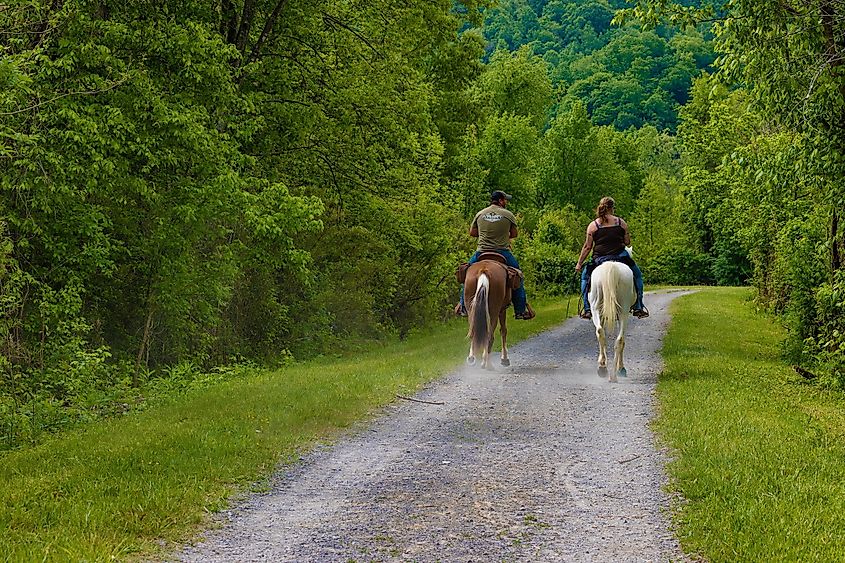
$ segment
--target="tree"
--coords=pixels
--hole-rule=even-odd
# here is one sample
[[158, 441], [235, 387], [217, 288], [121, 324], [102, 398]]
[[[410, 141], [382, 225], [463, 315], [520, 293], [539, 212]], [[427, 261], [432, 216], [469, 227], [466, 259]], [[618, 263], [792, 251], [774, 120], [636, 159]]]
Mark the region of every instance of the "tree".
[[[833, 357], [843, 348], [842, 327], [830, 297], [845, 288], [842, 275], [845, 240], [841, 218], [845, 166], [845, 7], [839, 2], [824, 0], [817, 2], [770, 2], [756, 1], [724, 3], [719, 9], [640, 0], [620, 17], [639, 17], [647, 27], [665, 20], [691, 26], [704, 19], [715, 19], [718, 79], [727, 84], [742, 83], [755, 111], [746, 113], [758, 121], [747, 142], [738, 142], [730, 153], [716, 146], [724, 141], [701, 130], [689, 134], [689, 143], [702, 149], [693, 151], [700, 163], [695, 175], [700, 194], [713, 193], [711, 186], [718, 186], [719, 202], [713, 207], [705, 196], [712, 227], [713, 247], [723, 255], [728, 232], [743, 242], [754, 265], [753, 277], [760, 301], [784, 315], [791, 329], [792, 360], [818, 364], [835, 384], [844, 385], [842, 363]], [[725, 117], [711, 110], [705, 129], [733, 129], [749, 119], [733, 111]], [[701, 95], [689, 110], [699, 118], [705, 113]], [[719, 222], [711, 220], [720, 210], [725, 217]]]
[[488, 100], [488, 105], [498, 114], [509, 114], [527, 117], [532, 125], [536, 128], [542, 127], [546, 120], [548, 110], [551, 104], [552, 87], [546, 66], [542, 59], [535, 56], [526, 48], [522, 48], [515, 52], [499, 51], [494, 53], [488, 66], [479, 81], [481, 95]]
[[575, 101], [571, 107], [569, 113], [555, 118], [545, 136], [539, 173], [538, 206], [559, 206], [573, 204], [578, 211], [591, 212], [603, 195], [611, 195], [620, 201], [620, 209], [630, 203], [630, 177], [615, 160], [613, 141], [615, 132], [594, 126], [590, 121], [584, 104]]
[[514, 196], [512, 207], [516, 210], [532, 205], [535, 200], [535, 172], [537, 159], [538, 133], [527, 116], [504, 114], [489, 119], [479, 141], [479, 152], [481, 165], [487, 172], [485, 179], [486, 195], [495, 190], [501, 190]]

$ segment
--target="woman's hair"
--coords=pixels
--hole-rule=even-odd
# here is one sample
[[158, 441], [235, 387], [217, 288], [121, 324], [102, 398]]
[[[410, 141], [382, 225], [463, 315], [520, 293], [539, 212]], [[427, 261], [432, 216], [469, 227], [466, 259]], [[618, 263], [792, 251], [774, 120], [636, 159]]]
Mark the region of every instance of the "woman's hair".
[[615, 202], [611, 197], [603, 197], [600, 201], [598, 206], [596, 210], [596, 217], [599, 218], [604, 219], [610, 212], [614, 210]]

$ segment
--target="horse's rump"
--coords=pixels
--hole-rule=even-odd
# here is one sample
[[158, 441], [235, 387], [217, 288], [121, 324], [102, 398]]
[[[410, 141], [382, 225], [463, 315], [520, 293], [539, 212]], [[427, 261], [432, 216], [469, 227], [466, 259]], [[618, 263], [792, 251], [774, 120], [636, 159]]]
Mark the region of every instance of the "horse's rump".
[[490, 346], [496, 322], [500, 314], [510, 301], [511, 291], [507, 285], [508, 277], [508, 271], [506, 266], [497, 262], [484, 260], [471, 265], [467, 272], [465, 283], [465, 298], [467, 305], [469, 327], [468, 336], [471, 342], [473, 350], [485, 350]]
[[[503, 264], [496, 262], [486, 260], [482, 260], [473, 264], [467, 269], [464, 290], [465, 300], [469, 299], [473, 299], [476, 292], [478, 279], [482, 273], [487, 274], [489, 282], [490, 293], [489, 296], [491, 305], [496, 303], [500, 306], [504, 306], [510, 303], [510, 291], [507, 286], [508, 274], [508, 268]], [[494, 310], [491, 306], [491, 313], [498, 314], [498, 309]], [[471, 302], [466, 309], [469, 311]]]
[[634, 296], [633, 273], [629, 267], [618, 261], [608, 261], [599, 265], [593, 270], [589, 298], [592, 307], [599, 316], [602, 327], [607, 331], [612, 332], [615, 328], [617, 320], [627, 313], [628, 308], [633, 304]]

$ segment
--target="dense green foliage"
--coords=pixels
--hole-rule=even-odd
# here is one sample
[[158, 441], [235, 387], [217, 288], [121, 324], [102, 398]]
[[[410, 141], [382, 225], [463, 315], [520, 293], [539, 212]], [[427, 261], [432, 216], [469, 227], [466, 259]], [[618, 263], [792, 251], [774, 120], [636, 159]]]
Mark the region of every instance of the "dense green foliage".
[[[633, 81], [652, 94], [663, 89], [680, 58], [700, 57], [687, 71], [709, 64], [708, 48], [700, 35], [609, 28], [611, 5], [592, 2], [506, 4], [493, 8], [483, 2], [246, 0], [205, 3], [175, 0], [150, 9], [146, 3], [97, 1], [62, 3], [27, 0], [0, 9], [0, 101], [0, 254], [3, 316], [0, 415], [5, 447], [36, 440], [41, 432], [135, 407], [160, 378], [240, 362], [275, 363], [326, 352], [359, 339], [401, 335], [446, 315], [457, 292], [450, 271], [472, 251], [465, 224], [497, 188], [513, 193], [522, 224], [516, 250], [529, 274], [529, 290], [557, 294], [574, 287], [574, 259], [598, 198], [609, 193], [631, 214], [640, 191], [656, 199], [643, 220], [659, 231], [671, 213], [656, 200], [677, 195], [671, 179], [678, 155], [674, 139], [660, 129], [673, 126], [680, 95], [661, 119], [641, 113], [631, 124], [603, 116], [602, 104], [580, 80], [598, 72]], [[531, 9], [518, 42], [496, 39], [515, 24], [504, 14]], [[652, 237], [642, 259], [658, 256], [664, 241]], [[544, 36], [533, 20], [549, 23], [555, 34]], [[656, 126], [618, 131], [644, 122], [651, 118]], [[647, 72], [642, 65], [656, 57], [657, 65]]]
[[[457, 291], [450, 272], [473, 250], [466, 223], [497, 188], [513, 194], [521, 230], [514, 249], [526, 272], [529, 293], [561, 294], [575, 288], [574, 262], [598, 199], [610, 194], [631, 226], [636, 256], [650, 284], [756, 284], [761, 300], [790, 320], [793, 356], [829, 381], [840, 381], [845, 347], [843, 237], [838, 209], [843, 173], [841, 19], [817, 19], [812, 7], [751, 4], [715, 9], [704, 3], [641, 2], [618, 15], [623, 2], [603, 0], [379, 1], [227, 0], [209, 3], [169, 0], [152, 10], [142, 2], [20, 0], [0, 10], [0, 326], [0, 420], [6, 447], [34, 441], [43, 431], [133, 408], [160, 377], [246, 362], [272, 364], [333, 351], [361, 339], [402, 335], [447, 316]], [[716, 16], [715, 28], [664, 26], [663, 15], [685, 25]], [[806, 19], [807, 30], [776, 41], [794, 18]], [[711, 32], [721, 56], [715, 60]]]
[[712, 562], [757, 561], [839, 561], [845, 557], [845, 542], [839, 531], [845, 523], [845, 499], [840, 478], [845, 470], [845, 447], [840, 430], [845, 422], [842, 392], [823, 390], [807, 385], [779, 358], [778, 345], [785, 333], [778, 324], [749, 304], [752, 290], [720, 287], [681, 297], [672, 303], [672, 321], [662, 349], [667, 364], [658, 383], [659, 416], [654, 428], [673, 452], [668, 468], [671, 489], [684, 499], [675, 506], [678, 536], [685, 551]]
[[484, 31], [494, 58], [501, 50], [515, 51], [525, 46], [547, 64], [556, 89], [560, 94], [559, 103], [565, 106], [571, 101], [580, 100], [585, 104], [594, 123], [598, 125], [612, 125], [621, 130], [649, 125], [674, 130], [677, 124], [677, 109], [686, 103], [691, 82], [701, 70], [709, 68], [715, 57], [711, 44], [701, 32], [664, 27], [653, 30], [642, 30], [633, 25], [618, 27], [611, 24], [616, 10], [626, 5], [621, 0], [501, 0], [495, 9], [486, 12]]
[[[684, 174], [686, 197], [702, 249], [715, 257], [714, 272], [727, 280], [743, 278], [749, 271], [760, 302], [782, 316], [790, 329], [787, 351], [794, 362], [803, 364], [823, 382], [839, 386], [845, 384], [845, 236], [841, 210], [845, 196], [845, 5], [835, 1], [732, 2], [702, 10], [659, 1], [641, 0], [624, 15], [641, 17], [647, 26], [667, 20], [685, 25], [716, 17], [717, 75], [701, 79], [693, 89], [691, 103], [684, 108], [680, 133], [688, 159]], [[745, 254], [751, 262], [746, 266], [734, 258]]]
[[84, 419], [131, 384], [139, 385], [165, 367], [187, 360], [206, 367], [244, 358], [274, 362], [290, 354], [312, 354], [349, 335], [377, 335], [394, 329], [404, 332], [443, 308], [442, 283], [457, 260], [455, 223], [460, 221], [443, 189], [451, 172], [444, 165], [462, 144], [463, 130], [476, 119], [478, 105], [467, 90], [481, 70], [481, 44], [476, 34], [457, 35], [466, 18], [477, 17], [476, 5], [466, 2], [465, 19], [454, 14], [450, 2], [309, 2], [294, 0], [222, 2], [166, 1], [152, 10], [146, 2], [92, 1], [59, 3], [31, 0], [0, 7], [0, 244], [3, 319], [0, 412], [7, 444], [59, 423], [71, 410]]

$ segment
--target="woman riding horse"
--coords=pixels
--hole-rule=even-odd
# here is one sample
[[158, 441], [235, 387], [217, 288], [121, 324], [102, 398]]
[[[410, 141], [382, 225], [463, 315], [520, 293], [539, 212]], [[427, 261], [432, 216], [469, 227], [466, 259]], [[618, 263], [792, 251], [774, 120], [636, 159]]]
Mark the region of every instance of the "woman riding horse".
[[581, 277], [581, 290], [584, 309], [580, 314], [581, 318], [588, 319], [592, 318], [587, 292], [588, 282], [594, 267], [606, 261], [616, 261], [624, 263], [632, 270], [636, 292], [636, 300], [632, 308], [632, 314], [638, 318], [644, 318], [650, 316], [643, 303], [643, 293], [644, 287], [642, 273], [628, 252], [625, 247], [631, 245], [630, 236], [626, 222], [613, 214], [615, 206], [614, 200], [609, 197], [602, 197], [596, 211], [596, 220], [589, 224], [586, 231], [586, 239], [576, 265], [576, 272], [580, 271], [588, 254], [592, 251], [592, 259], [583, 270]]

